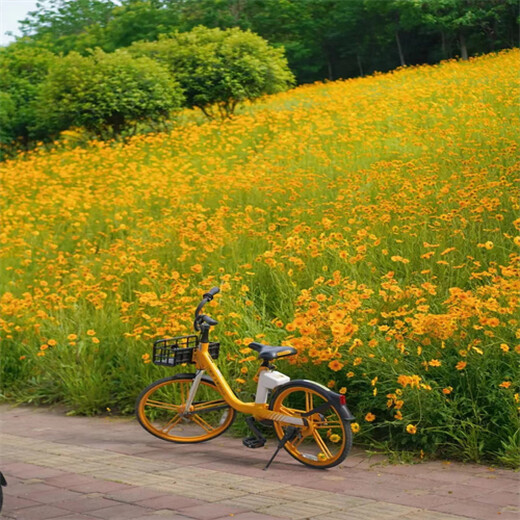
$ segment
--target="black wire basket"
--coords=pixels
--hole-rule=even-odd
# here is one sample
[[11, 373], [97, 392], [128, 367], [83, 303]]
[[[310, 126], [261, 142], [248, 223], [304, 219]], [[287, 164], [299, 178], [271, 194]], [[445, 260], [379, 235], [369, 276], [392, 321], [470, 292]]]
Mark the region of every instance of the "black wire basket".
[[[180, 364], [193, 363], [193, 353], [199, 344], [199, 337], [196, 335], [190, 335], [171, 338], [167, 338], [156, 340], [153, 347], [153, 364], [172, 367]], [[214, 342], [209, 343], [209, 354], [213, 359], [217, 359], [219, 355], [220, 343]]]

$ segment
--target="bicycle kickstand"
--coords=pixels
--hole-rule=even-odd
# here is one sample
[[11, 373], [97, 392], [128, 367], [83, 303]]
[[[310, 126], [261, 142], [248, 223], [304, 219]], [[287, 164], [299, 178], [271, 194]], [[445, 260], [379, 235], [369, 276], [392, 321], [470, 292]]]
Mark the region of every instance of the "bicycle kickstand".
[[264, 470], [267, 470], [279, 452], [285, 445], [289, 441], [293, 439], [298, 431], [298, 428], [293, 426], [289, 426], [286, 431], [283, 437], [279, 441], [278, 445], [273, 455], [264, 468]]

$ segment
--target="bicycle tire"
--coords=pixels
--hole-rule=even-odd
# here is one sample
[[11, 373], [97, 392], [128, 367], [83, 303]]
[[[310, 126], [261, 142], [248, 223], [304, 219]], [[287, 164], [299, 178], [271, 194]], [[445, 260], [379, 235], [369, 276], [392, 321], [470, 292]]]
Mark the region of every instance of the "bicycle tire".
[[227, 404], [211, 378], [204, 375], [201, 380], [191, 408], [188, 412], [182, 409], [195, 374], [177, 374], [153, 382], [141, 392], [136, 401], [136, 414], [138, 421], [145, 430], [157, 437], [167, 441], [179, 443], [196, 443], [210, 440], [224, 433], [232, 424], [236, 415], [236, 411]]
[[[323, 469], [333, 467], [341, 463], [347, 456], [352, 446], [352, 433], [347, 413], [332, 401], [328, 390], [314, 382], [302, 380], [295, 380], [276, 388], [271, 397], [269, 409], [277, 412], [296, 417], [305, 417], [308, 426], [298, 427], [294, 438], [285, 443], [284, 448], [292, 457], [301, 463], [311, 467]], [[276, 421], [272, 421], [278, 441], [282, 439], [291, 425]], [[304, 415], [316, 409], [320, 409], [315, 413]]]

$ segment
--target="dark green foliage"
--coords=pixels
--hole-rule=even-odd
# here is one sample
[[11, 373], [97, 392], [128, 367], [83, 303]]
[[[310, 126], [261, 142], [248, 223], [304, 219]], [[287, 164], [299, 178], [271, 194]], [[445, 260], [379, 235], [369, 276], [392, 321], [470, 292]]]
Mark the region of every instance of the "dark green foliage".
[[26, 145], [31, 136], [30, 127], [34, 120], [34, 101], [41, 89], [41, 83], [45, 78], [49, 67], [55, 58], [52, 53], [42, 48], [27, 44], [22, 40], [0, 50], [0, 145], [5, 146], [17, 138], [20, 145]]
[[270, 47], [264, 39], [248, 31], [244, 31], [234, 28], [223, 31], [219, 29], [210, 29], [200, 26], [187, 33], [176, 33], [169, 38], [162, 38], [158, 42], [136, 43], [129, 50], [136, 55], [144, 55], [154, 59], [165, 65], [179, 81], [184, 91], [188, 106], [201, 108], [209, 117], [215, 115], [215, 109], [223, 116], [230, 116], [239, 102], [255, 99], [265, 94], [271, 94], [286, 90], [293, 82], [293, 77], [288, 67], [282, 49]]
[[43, 136], [52, 135], [68, 128], [80, 126], [103, 137], [114, 135], [142, 120], [153, 120], [168, 115], [170, 111], [180, 107], [182, 100], [182, 95], [179, 87], [172, 77], [161, 65], [146, 57], [135, 58], [122, 49], [108, 54], [99, 49], [85, 58], [73, 51], [68, 56], [56, 60], [43, 84], [36, 105], [36, 118], [34, 130], [37, 135]]
[[464, 57], [518, 45], [518, 29], [519, 7], [517, 0], [122, 0], [118, 6], [109, 0], [48, 0], [23, 23], [25, 33], [57, 52], [67, 52], [74, 50], [84, 55], [88, 48], [98, 47], [111, 51], [138, 41], [156, 41], [161, 34], [189, 31], [199, 25], [224, 29], [234, 27], [253, 31], [269, 41], [271, 45], [285, 47], [289, 65], [299, 83], [369, 74], [376, 70], [385, 71], [405, 64], [432, 63], [457, 56]]

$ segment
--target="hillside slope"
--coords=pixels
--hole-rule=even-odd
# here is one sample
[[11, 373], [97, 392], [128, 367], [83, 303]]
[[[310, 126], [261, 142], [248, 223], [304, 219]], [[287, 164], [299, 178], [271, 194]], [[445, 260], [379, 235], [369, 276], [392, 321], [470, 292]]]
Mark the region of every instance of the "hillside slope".
[[222, 357], [222, 369], [243, 391], [253, 388], [244, 382], [256, 369], [246, 345], [253, 338], [273, 344], [285, 342], [298, 346], [298, 359], [285, 369], [294, 375], [317, 379], [345, 393], [357, 415], [360, 440], [383, 441], [393, 449], [410, 449], [427, 453], [446, 452], [474, 460], [487, 456], [509, 464], [518, 463], [518, 361], [520, 352], [518, 315], [520, 231], [518, 175], [518, 49], [463, 62], [447, 62], [438, 66], [409, 68], [384, 75], [303, 87], [269, 98], [226, 123], [187, 124], [169, 134], [136, 137], [128, 144], [92, 143], [89, 147], [36, 153], [2, 164], [2, 359], [2, 394], [8, 398], [34, 402], [64, 402], [77, 413], [95, 413], [111, 408], [127, 412], [139, 390], [161, 372], [148, 362], [149, 344], [154, 337], [189, 333], [193, 306], [203, 290], [219, 284], [223, 292], [211, 311], [220, 322], [217, 333], [227, 355]]

